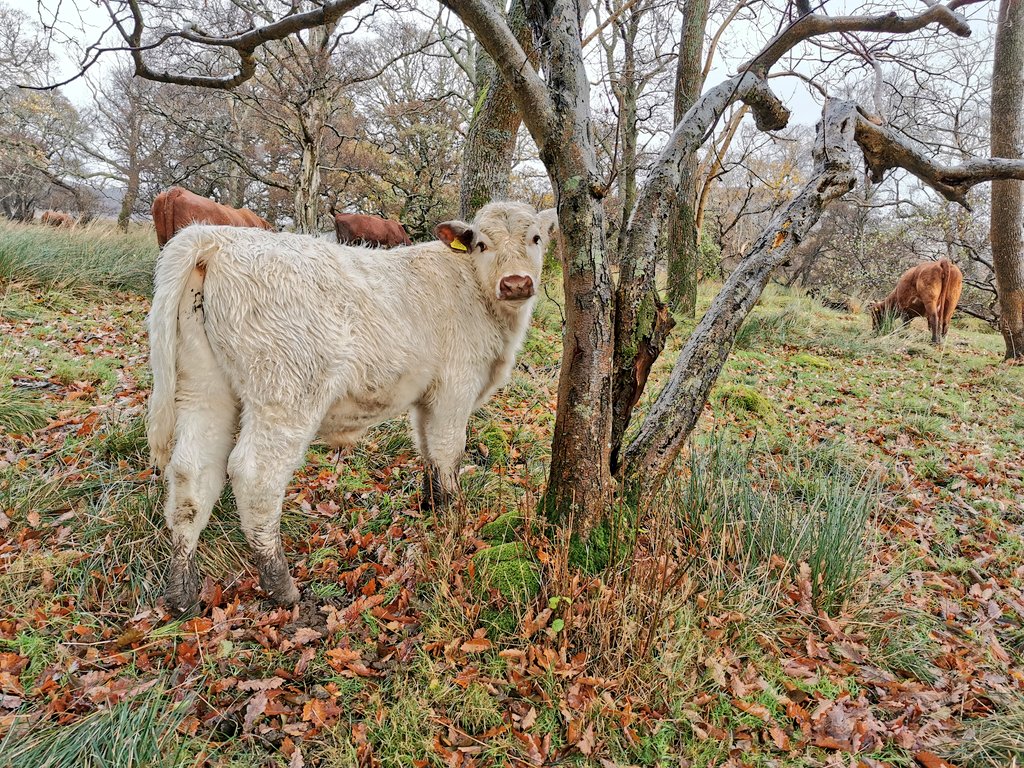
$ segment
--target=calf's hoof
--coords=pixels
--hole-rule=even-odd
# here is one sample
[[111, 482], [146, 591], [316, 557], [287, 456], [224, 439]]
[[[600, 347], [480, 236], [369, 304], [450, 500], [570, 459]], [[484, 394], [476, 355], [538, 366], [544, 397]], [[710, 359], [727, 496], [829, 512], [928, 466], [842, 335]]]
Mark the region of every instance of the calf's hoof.
[[451, 505], [452, 494], [443, 487], [438, 473], [428, 470], [424, 472], [420, 506], [423, 511], [432, 511], [444, 509]]
[[172, 559], [166, 582], [165, 597], [168, 608], [172, 615], [177, 616], [187, 615], [196, 611], [199, 606], [200, 576], [194, 559], [176, 558]]
[[275, 564], [259, 568], [261, 587], [271, 600], [280, 605], [289, 606], [299, 602], [301, 596], [285, 564]]

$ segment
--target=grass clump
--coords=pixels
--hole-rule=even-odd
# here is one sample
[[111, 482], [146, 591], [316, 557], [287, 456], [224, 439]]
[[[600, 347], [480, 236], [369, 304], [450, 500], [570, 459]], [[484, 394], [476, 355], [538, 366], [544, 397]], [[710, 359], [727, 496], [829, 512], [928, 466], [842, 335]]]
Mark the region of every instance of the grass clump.
[[746, 458], [737, 447], [719, 441], [703, 449], [696, 448], [691, 452], [688, 480], [669, 490], [681, 525], [701, 541], [701, 545], [716, 548], [716, 556], [737, 561], [747, 571], [783, 562], [794, 568], [805, 563], [809, 569], [814, 607], [828, 611], [840, 607], [864, 571], [866, 555], [865, 531], [872, 510], [878, 505], [876, 483], [827, 451], [795, 446], [771, 474], [778, 478], [776, 486], [759, 488]]
[[28, 730], [19, 727], [17, 721], [0, 743], [0, 764], [12, 768], [170, 768], [181, 765], [186, 756], [185, 744], [175, 731], [188, 713], [188, 705], [174, 702], [162, 688], [152, 688], [108, 709], [99, 710], [69, 725], [34, 725]]
[[747, 350], [767, 346], [774, 346], [785, 343], [788, 337], [792, 335], [799, 325], [799, 312], [790, 307], [786, 307], [782, 309], [757, 313], [746, 320], [736, 334], [735, 347], [740, 350]]
[[375, 756], [383, 768], [403, 768], [415, 764], [440, 765], [439, 758], [433, 750], [433, 728], [430, 711], [417, 696], [405, 696], [398, 699], [383, 711], [377, 722], [369, 729], [369, 739], [374, 749]]
[[970, 721], [962, 733], [958, 734], [955, 742], [948, 750], [948, 756], [954, 764], [971, 768], [1002, 768], [1008, 766], [1019, 765], [1024, 752], [1024, 699], [1017, 698], [1001, 709], [985, 717]]
[[0, 432], [12, 434], [22, 434], [31, 432], [44, 426], [49, 421], [49, 410], [41, 400], [38, 394], [21, 390], [9, 385], [0, 386]]

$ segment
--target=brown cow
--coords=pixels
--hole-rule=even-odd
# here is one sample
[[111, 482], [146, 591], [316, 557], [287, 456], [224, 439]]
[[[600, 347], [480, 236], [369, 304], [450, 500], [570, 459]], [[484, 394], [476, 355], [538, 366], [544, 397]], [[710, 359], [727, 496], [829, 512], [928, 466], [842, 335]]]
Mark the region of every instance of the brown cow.
[[196, 222], [217, 225], [259, 228], [267, 230], [274, 230], [271, 224], [248, 209], [237, 209], [220, 204], [179, 187], [172, 188], [156, 196], [152, 208], [152, 212], [158, 243], [161, 248], [176, 233], [188, 225]]
[[879, 330], [886, 315], [899, 316], [908, 324], [913, 317], [926, 317], [934, 344], [941, 344], [948, 332], [949, 324], [961, 294], [963, 279], [960, 269], [945, 257], [936, 262], [925, 262], [909, 269], [900, 278], [893, 292], [882, 301], [871, 306], [874, 329]]
[[41, 215], [41, 223], [55, 227], [74, 227], [75, 221], [71, 214], [63, 212], [51, 210], [46, 210]]
[[334, 216], [337, 241], [342, 244], [363, 244], [369, 246], [391, 247], [412, 244], [411, 240], [399, 222], [372, 215], [360, 214], [336, 213]]

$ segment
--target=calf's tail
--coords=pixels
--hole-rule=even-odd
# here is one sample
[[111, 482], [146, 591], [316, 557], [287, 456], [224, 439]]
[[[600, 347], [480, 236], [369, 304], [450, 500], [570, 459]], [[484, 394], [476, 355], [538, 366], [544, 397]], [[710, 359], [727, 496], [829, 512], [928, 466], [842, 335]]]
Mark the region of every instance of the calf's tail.
[[154, 282], [154, 295], [147, 321], [150, 345], [150, 362], [153, 378], [153, 384], [148, 406], [147, 436], [152, 462], [162, 470], [170, 460], [176, 420], [175, 407], [179, 306], [186, 289], [192, 281], [201, 290], [203, 273], [197, 268], [205, 264], [210, 249], [204, 247], [204, 228], [187, 228], [169, 241], [158, 257]]

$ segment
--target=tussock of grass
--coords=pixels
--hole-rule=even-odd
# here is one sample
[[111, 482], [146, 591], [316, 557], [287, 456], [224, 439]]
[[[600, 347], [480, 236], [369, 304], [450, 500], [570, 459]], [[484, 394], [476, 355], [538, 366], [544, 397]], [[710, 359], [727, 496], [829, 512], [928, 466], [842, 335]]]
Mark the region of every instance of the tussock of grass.
[[703, 547], [712, 547], [709, 556], [738, 562], [742, 568], [754, 570], [784, 561], [794, 567], [803, 562], [809, 566], [815, 607], [831, 611], [843, 603], [865, 567], [865, 535], [868, 518], [878, 502], [874, 481], [854, 471], [829, 451], [802, 449], [795, 445], [773, 473], [778, 479], [777, 486], [758, 489], [756, 480], [748, 468], [748, 458], [735, 447], [720, 440], [707, 448], [692, 450], [687, 480], [675, 482], [667, 494], [681, 526]]
[[785, 343], [787, 337], [791, 335], [799, 326], [801, 315], [800, 311], [791, 307], [787, 307], [780, 310], [764, 311], [759, 311], [747, 319], [736, 334], [735, 347], [742, 350], [757, 348], [770, 344], [778, 344]]
[[958, 734], [955, 744], [948, 749], [948, 756], [954, 764], [968, 768], [1004, 768], [1008, 766], [1021, 765], [1021, 760], [1024, 755], [1024, 699], [1017, 698], [993, 714], [971, 722], [963, 732]]
[[113, 289], [130, 291], [145, 295], [150, 293], [157, 249], [155, 238], [150, 229], [135, 229], [126, 234], [101, 223], [90, 224], [85, 227], [66, 230], [24, 224], [2, 223], [0, 227], [0, 280], [14, 281], [36, 286], [83, 290]]
[[12, 434], [21, 434], [30, 432], [45, 425], [49, 418], [49, 410], [41, 400], [37, 392], [21, 390], [9, 385], [0, 385], [0, 432]]
[[181, 703], [176, 703], [160, 687], [153, 687], [108, 709], [100, 710], [69, 725], [35, 725], [20, 727], [17, 722], [0, 744], [0, 764], [12, 768], [173, 768], [181, 764], [185, 756], [184, 744], [175, 731], [187, 714], [189, 707]]

